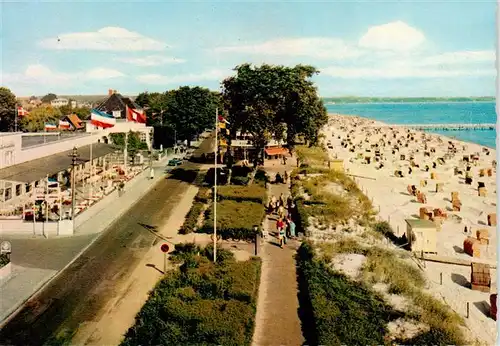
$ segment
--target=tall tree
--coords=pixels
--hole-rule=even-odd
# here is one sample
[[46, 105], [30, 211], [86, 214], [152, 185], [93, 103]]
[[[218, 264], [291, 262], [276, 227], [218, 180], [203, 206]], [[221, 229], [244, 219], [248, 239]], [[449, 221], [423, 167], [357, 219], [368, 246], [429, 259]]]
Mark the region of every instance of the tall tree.
[[183, 140], [187, 140], [189, 146], [193, 139], [207, 128], [214, 128], [215, 124], [215, 113], [216, 109], [221, 103], [220, 94], [213, 92], [208, 89], [200, 87], [191, 87], [185, 86], [175, 90], [168, 91], [165, 96], [166, 100], [166, 109], [164, 113], [166, 122], [170, 124], [176, 131], [177, 139]]
[[62, 115], [59, 109], [48, 105], [42, 105], [34, 109], [27, 115], [21, 118], [20, 124], [24, 131], [33, 132], [44, 131], [45, 123], [49, 123], [57, 125], [57, 123], [61, 116]]
[[46, 95], [41, 98], [41, 101], [44, 103], [49, 103], [57, 98], [57, 95], [52, 93], [50, 93]]
[[317, 94], [317, 91], [310, 78], [319, 72], [312, 66], [298, 65], [292, 68], [280, 66], [263, 65], [259, 67], [254, 67], [248, 63], [235, 67], [236, 75], [223, 80], [223, 96], [226, 108], [229, 112], [229, 118], [233, 132], [239, 130], [252, 134], [255, 148], [263, 149], [271, 138], [284, 139], [286, 133], [287, 144], [294, 146], [296, 134], [303, 134], [311, 143], [315, 141], [321, 127], [326, 123], [327, 117], [326, 110]]
[[16, 105], [16, 97], [9, 89], [4, 87], [0, 87], [0, 132], [4, 132], [13, 130], [15, 121], [16, 111], [15, 109]]

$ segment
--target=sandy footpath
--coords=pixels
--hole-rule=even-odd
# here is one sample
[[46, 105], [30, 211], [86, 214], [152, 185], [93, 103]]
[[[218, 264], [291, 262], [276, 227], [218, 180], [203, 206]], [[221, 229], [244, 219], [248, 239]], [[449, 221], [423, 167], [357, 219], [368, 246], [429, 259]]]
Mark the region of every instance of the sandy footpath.
[[[495, 214], [497, 201], [496, 190], [496, 151], [476, 144], [463, 142], [436, 134], [426, 133], [401, 127], [391, 127], [386, 124], [366, 118], [330, 114], [329, 124], [324, 128], [325, 140], [334, 148], [329, 150], [331, 158], [343, 159], [345, 169], [351, 174], [361, 176], [355, 179], [379, 212], [379, 218], [388, 221], [400, 237], [406, 232], [406, 219], [419, 218], [420, 207], [438, 208], [448, 215], [437, 235], [437, 255], [496, 265], [496, 226], [488, 226], [488, 214]], [[473, 336], [489, 345], [496, 345], [496, 322], [489, 317], [490, 294], [468, 289], [471, 271], [470, 267], [464, 266], [427, 262], [425, 270], [428, 278], [428, 289], [435, 296], [445, 301], [457, 312], [465, 317], [467, 301], [470, 309], [469, 318], [464, 318]], [[464, 240], [469, 236], [476, 238], [476, 230], [488, 230], [489, 245], [479, 245], [480, 255], [474, 258], [463, 252]], [[425, 195], [426, 203], [419, 203], [416, 196], [410, 195], [408, 185], [413, 185]], [[457, 192], [461, 203], [460, 212], [452, 209], [451, 192]], [[496, 269], [491, 269], [492, 286], [491, 293], [496, 293]], [[478, 182], [484, 183], [486, 196], [478, 196]], [[467, 165], [471, 167], [469, 173], [472, 178], [472, 184], [466, 184]], [[395, 171], [401, 171], [403, 177], [395, 177]], [[462, 160], [465, 155], [469, 156], [470, 164]], [[441, 189], [436, 192], [436, 184], [440, 184]], [[420, 185], [425, 179], [427, 186]], [[411, 158], [417, 166], [412, 167]], [[476, 156], [471, 160], [470, 155]], [[466, 226], [468, 233], [464, 232]]]

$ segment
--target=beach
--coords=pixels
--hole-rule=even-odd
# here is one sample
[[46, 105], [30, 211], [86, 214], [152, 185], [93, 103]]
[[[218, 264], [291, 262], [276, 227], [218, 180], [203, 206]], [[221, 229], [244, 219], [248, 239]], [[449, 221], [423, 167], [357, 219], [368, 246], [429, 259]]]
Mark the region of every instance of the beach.
[[[492, 222], [496, 215], [496, 150], [477, 144], [461, 141], [436, 134], [412, 130], [402, 127], [391, 127], [379, 121], [348, 115], [329, 114], [329, 123], [324, 129], [325, 143], [330, 143], [329, 152], [331, 159], [342, 159], [346, 173], [352, 174], [357, 184], [372, 201], [380, 220], [388, 221], [397, 236], [407, 235], [407, 219], [429, 218], [440, 224], [436, 233], [435, 250], [425, 255], [439, 262], [422, 261], [428, 281], [427, 291], [447, 303], [453, 310], [462, 315], [472, 336], [488, 345], [496, 344], [496, 322], [489, 317], [490, 294], [496, 293], [496, 225]], [[490, 264], [491, 286], [489, 292], [471, 290], [469, 283], [471, 279], [471, 267], [466, 265], [449, 264], [441, 262], [460, 262], [467, 263], [471, 261]], [[468, 237], [476, 239], [474, 257], [464, 252], [464, 242]], [[485, 188], [478, 191], [478, 182]], [[481, 242], [476, 234], [480, 229]], [[470, 313], [466, 319], [468, 304]], [[423, 216], [422, 210], [428, 207]]]

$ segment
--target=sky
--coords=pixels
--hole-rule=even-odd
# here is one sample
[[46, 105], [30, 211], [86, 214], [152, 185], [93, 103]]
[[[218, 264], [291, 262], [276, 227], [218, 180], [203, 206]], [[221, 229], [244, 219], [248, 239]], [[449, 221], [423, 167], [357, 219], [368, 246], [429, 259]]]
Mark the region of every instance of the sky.
[[44, 95], [50, 92], [62, 95], [106, 94], [110, 88], [127, 95], [134, 95], [143, 91], [160, 92], [186, 85], [207, 87], [218, 91], [222, 80], [234, 74], [233, 68], [241, 63], [286, 65], [307, 64], [315, 66], [320, 72], [314, 79], [321, 97], [356, 95], [407, 97], [430, 96], [491, 96], [495, 94], [496, 5], [495, 1], [467, 2], [444, 0], [437, 1], [347, 2], [336, 1], [244, 2], [235, 1], [161, 2], [91, 2], [80, 0], [76, 2], [3, 2], [1, 6], [1, 85], [10, 88], [17, 96]]

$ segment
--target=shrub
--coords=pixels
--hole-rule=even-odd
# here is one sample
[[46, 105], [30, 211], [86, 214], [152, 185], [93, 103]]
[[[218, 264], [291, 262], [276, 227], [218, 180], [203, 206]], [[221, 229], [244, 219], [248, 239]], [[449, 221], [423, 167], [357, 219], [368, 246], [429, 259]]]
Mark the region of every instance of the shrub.
[[[218, 168], [217, 171], [217, 184], [219, 185], [223, 185], [227, 184], [229, 171], [227, 168]], [[205, 181], [208, 185], [213, 186], [214, 184], [215, 172], [215, 168], [210, 168], [207, 172], [205, 176]]]
[[[223, 200], [217, 204], [217, 231], [223, 239], [238, 239], [252, 241], [254, 241], [256, 232], [252, 229], [254, 225], [260, 225], [265, 215], [264, 207], [260, 204], [246, 201], [244, 202], [239, 202], [232, 200]], [[203, 227], [200, 231], [207, 233], [213, 233], [213, 204], [207, 212], [207, 218]]]
[[0, 268], [1, 268], [8, 264], [9, 262], [10, 264], [10, 261], [7, 255], [5, 254], [0, 254]]
[[250, 178], [246, 176], [244, 177], [241, 176], [231, 177], [231, 182], [232, 184], [241, 186], [244, 185], [248, 185]]
[[206, 204], [212, 201], [211, 194], [211, 189], [210, 189], [206, 187], [201, 187], [195, 197], [195, 201]]
[[315, 341], [311, 343], [323, 345], [377, 345], [384, 344], [384, 336], [387, 331], [387, 323], [400, 315], [389, 306], [377, 295], [362, 285], [330, 269], [325, 262], [315, 258], [314, 250], [309, 242], [304, 242], [298, 250], [297, 259], [299, 267], [299, 274], [304, 283], [314, 322], [314, 334], [308, 338]]
[[199, 202], [195, 201], [187, 215], [181, 228], [179, 231], [180, 234], [187, 234], [192, 232], [196, 230], [198, 225], [198, 222], [200, 218], [200, 216], [204, 208], [204, 204]]
[[200, 255], [193, 255], [188, 258], [192, 265], [179, 271], [169, 272], [157, 285], [150, 295], [148, 300], [136, 317], [135, 325], [128, 330], [121, 345], [190, 345], [197, 344], [210, 345], [250, 345], [253, 333], [261, 262], [256, 258], [243, 262], [223, 260], [215, 265]]
[[245, 201], [249, 201], [262, 204], [266, 203], [266, 189], [260, 186], [253, 185], [249, 186], [230, 186], [223, 186], [217, 187], [217, 193], [221, 201], [222, 200], [232, 200], [240, 202]]
[[233, 166], [232, 169], [232, 177], [246, 177], [252, 172], [252, 168], [251, 168], [247, 166]]
[[309, 213], [307, 209], [303, 199], [297, 199], [295, 202], [297, 211], [295, 216], [297, 231], [302, 233], [307, 236], [307, 232], [309, 225], [310, 227], [309, 220]]
[[268, 177], [266, 171], [260, 168], [258, 168], [254, 176], [254, 184], [264, 187], [265, 187], [266, 183], [267, 180], [268, 182]]

